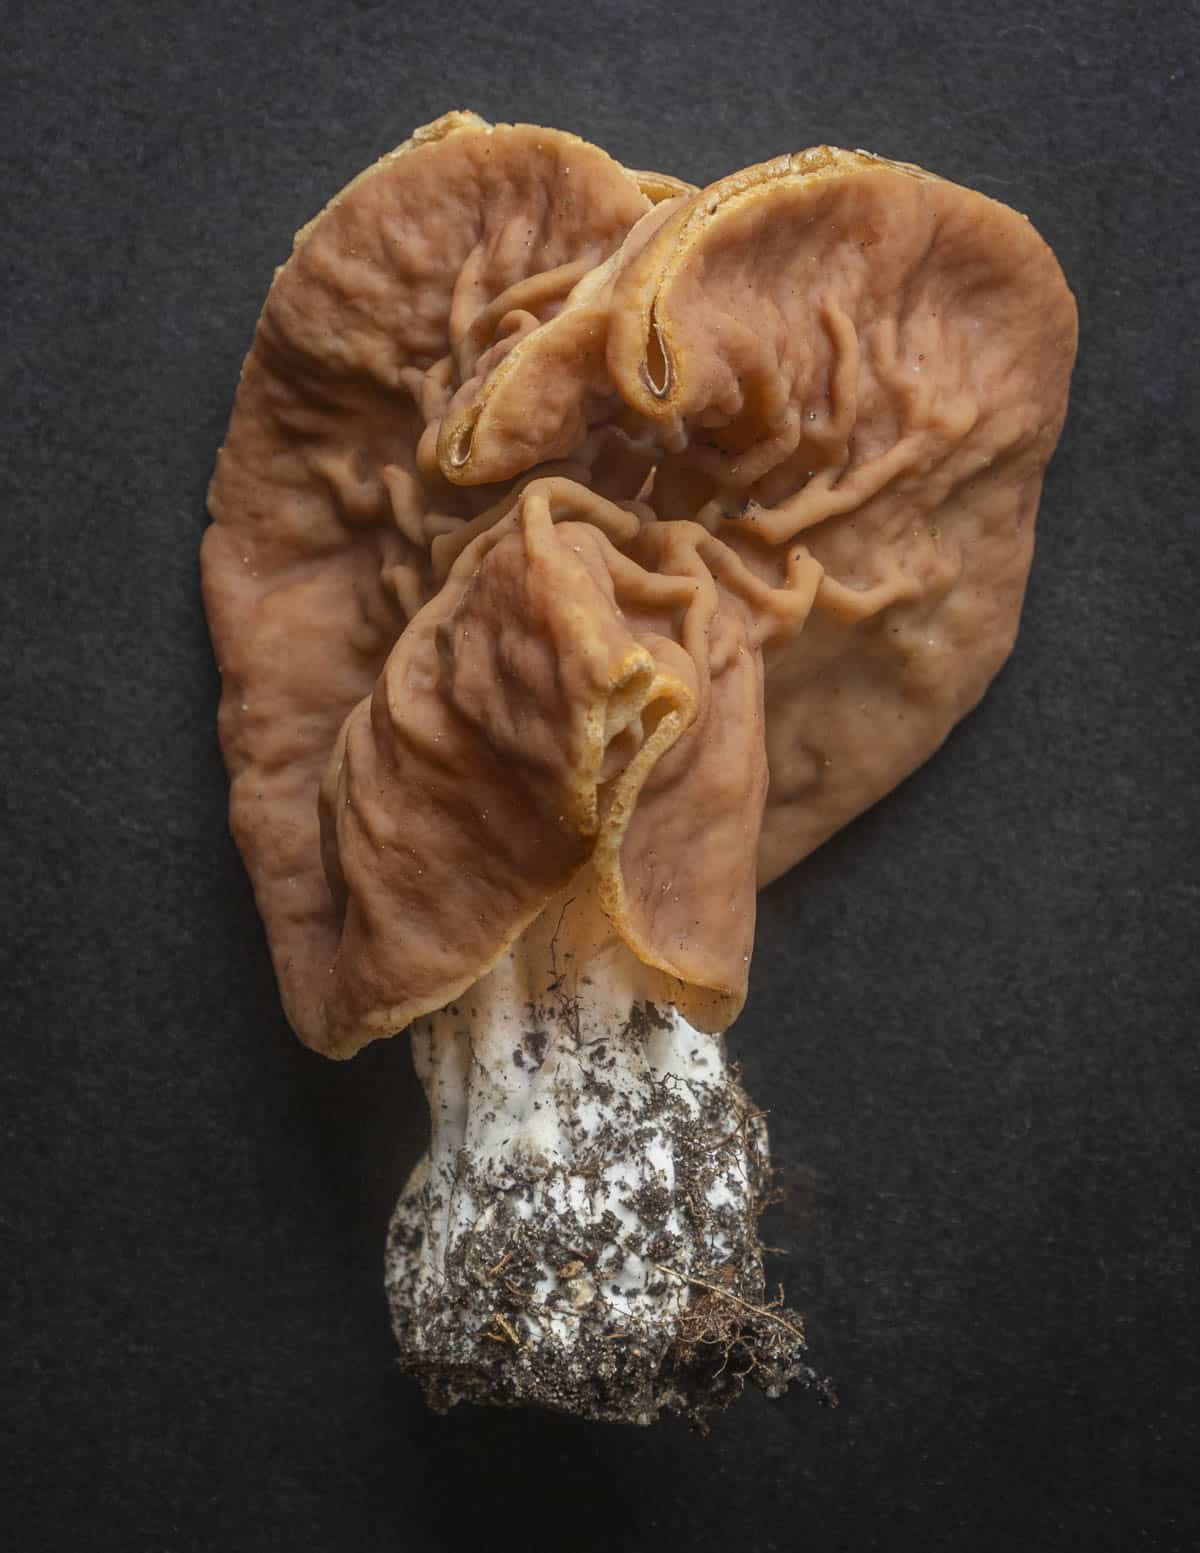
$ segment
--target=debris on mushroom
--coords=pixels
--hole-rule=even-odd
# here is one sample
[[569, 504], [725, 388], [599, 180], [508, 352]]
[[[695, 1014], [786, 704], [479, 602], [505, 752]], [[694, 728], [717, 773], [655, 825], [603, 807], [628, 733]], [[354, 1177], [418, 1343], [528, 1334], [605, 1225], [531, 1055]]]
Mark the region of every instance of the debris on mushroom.
[[746, 1000], [757, 891], [916, 768], [980, 697], [1013, 646], [1042, 478], [1064, 418], [1076, 333], [1074, 304], [1054, 257], [1026, 220], [994, 201], [902, 164], [823, 147], [770, 161], [699, 191], [664, 174], [632, 173], [575, 136], [456, 113], [437, 121], [359, 177], [299, 234], [264, 306], [211, 487], [203, 589], [223, 680], [220, 732], [232, 779], [231, 824], [255, 884], [288, 1017], [303, 1042], [335, 1058], [407, 1028], [432, 1113], [431, 1145], [395, 1209], [385, 1279], [401, 1357], [432, 1402], [536, 1403], [587, 1417], [645, 1423], [671, 1407], [700, 1422], [753, 1380], [775, 1396], [794, 1380], [823, 1388], [804, 1358], [803, 1322], [768, 1289], [756, 1224], [771, 1187], [764, 1123], [725, 1061], [723, 1035]]

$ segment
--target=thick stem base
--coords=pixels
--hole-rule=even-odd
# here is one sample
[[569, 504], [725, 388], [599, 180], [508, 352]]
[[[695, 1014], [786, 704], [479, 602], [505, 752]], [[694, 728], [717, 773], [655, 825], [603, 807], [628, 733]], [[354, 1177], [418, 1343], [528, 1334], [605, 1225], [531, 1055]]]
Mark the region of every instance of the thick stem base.
[[755, 1226], [769, 1184], [765, 1127], [724, 1061], [723, 1038], [695, 1031], [670, 1005], [640, 997], [654, 977], [588, 916], [576, 921], [569, 952], [536, 935], [463, 999], [413, 1028], [414, 1053], [434, 1117], [430, 1151], [414, 1172], [393, 1217], [387, 1252], [387, 1288], [403, 1366], [420, 1377], [430, 1404], [442, 1411], [461, 1400], [502, 1405], [536, 1404], [589, 1418], [649, 1423], [666, 1407], [699, 1420], [739, 1396], [747, 1376], [777, 1395], [793, 1378], [814, 1379], [804, 1363], [800, 1318], [765, 1298], [762, 1253]]

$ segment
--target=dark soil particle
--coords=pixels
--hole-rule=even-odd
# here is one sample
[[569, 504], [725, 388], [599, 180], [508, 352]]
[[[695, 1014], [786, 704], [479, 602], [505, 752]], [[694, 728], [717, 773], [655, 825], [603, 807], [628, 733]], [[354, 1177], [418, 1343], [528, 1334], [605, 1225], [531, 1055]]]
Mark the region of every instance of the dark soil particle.
[[[614, 1113], [603, 1044], [593, 1042], [586, 1097], [601, 1101], [605, 1119], [587, 1128], [578, 1118], [564, 1125], [579, 1142], [569, 1168], [517, 1151], [500, 1177], [484, 1173], [466, 1148], [455, 1157], [453, 1182], [428, 1182], [400, 1205], [389, 1238], [388, 1268], [417, 1266], [425, 1234], [456, 1198], [474, 1204], [474, 1217], [447, 1250], [439, 1275], [415, 1292], [412, 1278], [393, 1276], [389, 1290], [402, 1367], [418, 1378], [432, 1407], [442, 1412], [461, 1401], [501, 1406], [538, 1405], [592, 1419], [648, 1424], [664, 1409], [679, 1411], [701, 1430], [752, 1381], [773, 1397], [795, 1382], [832, 1402], [831, 1387], [806, 1364], [803, 1320], [767, 1291], [756, 1221], [771, 1192], [764, 1128], [733, 1073], [704, 1080], [688, 1105], [674, 1081], [652, 1082], [632, 1102], [624, 1091]], [[615, 1171], [632, 1186], [621, 1216], [606, 1207], [592, 1217], [564, 1209]], [[638, 1040], [671, 1022], [652, 1005], [641, 1005], [618, 1040]], [[644, 1161], [651, 1146], [670, 1150], [674, 1188], [646, 1178]], [[533, 1067], [545, 1061], [547, 1036], [534, 1027], [519, 1048]], [[641, 1269], [638, 1300], [621, 1299], [627, 1268]]]

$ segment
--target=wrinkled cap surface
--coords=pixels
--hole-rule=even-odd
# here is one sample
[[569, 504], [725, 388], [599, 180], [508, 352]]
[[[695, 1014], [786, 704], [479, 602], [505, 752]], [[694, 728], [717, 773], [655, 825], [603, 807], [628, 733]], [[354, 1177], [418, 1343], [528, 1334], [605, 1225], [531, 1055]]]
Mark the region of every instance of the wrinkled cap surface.
[[980, 696], [1013, 644], [1042, 475], [1061, 426], [1075, 341], [1074, 305], [1052, 255], [1022, 216], [913, 168], [825, 148], [761, 165], [699, 192], [664, 175], [630, 173], [576, 137], [455, 114], [437, 122], [352, 183], [299, 237], [265, 304], [213, 482], [204, 557], [205, 597], [224, 682], [220, 730], [232, 778], [231, 823], [254, 880], [289, 1017], [305, 1042], [338, 1056], [447, 1003], [487, 971], [586, 861], [595, 864], [605, 910], [634, 952], [675, 979], [678, 1005], [702, 1029], [726, 1026], [745, 999], [757, 884], [784, 870], [912, 770]]
[[624, 399], [659, 427], [682, 489], [663, 497], [664, 514], [706, 499], [698, 514], [760, 572], [802, 548], [824, 573], [803, 631], [768, 652], [766, 722], [771, 781], [759, 858], [763, 883], [783, 872], [917, 767], [978, 700], [1013, 646], [1031, 554], [1042, 476], [1061, 431], [1077, 340], [1076, 308], [1054, 256], [1025, 218], [995, 201], [912, 167], [821, 146], [737, 173], [679, 205], [614, 286], [607, 364]]

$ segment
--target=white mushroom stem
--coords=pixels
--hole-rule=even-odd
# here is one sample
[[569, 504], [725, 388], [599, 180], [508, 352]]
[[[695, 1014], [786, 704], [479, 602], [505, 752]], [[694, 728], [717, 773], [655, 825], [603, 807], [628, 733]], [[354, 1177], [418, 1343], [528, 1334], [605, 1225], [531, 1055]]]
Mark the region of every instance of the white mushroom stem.
[[698, 1416], [736, 1396], [747, 1373], [775, 1392], [801, 1371], [799, 1318], [763, 1302], [762, 1255], [755, 1228], [767, 1178], [765, 1128], [725, 1062], [723, 1036], [698, 1032], [671, 1006], [671, 981], [637, 961], [603, 917], [586, 874], [463, 999], [412, 1027], [413, 1055], [432, 1110], [432, 1144], [412, 1175], [392, 1220], [385, 1278], [403, 1364], [421, 1377], [432, 1404], [444, 1408], [461, 1399], [506, 1404], [534, 1402], [587, 1416], [649, 1423], [664, 1404]]

